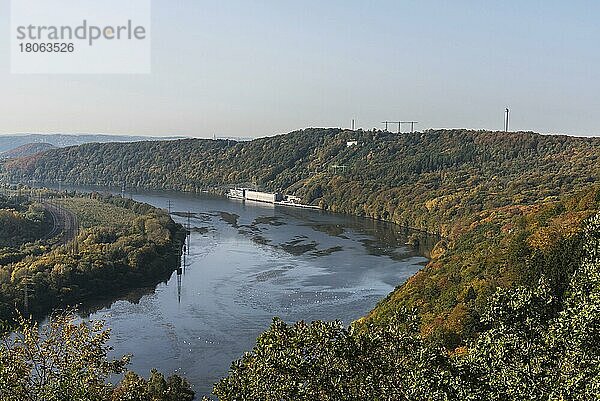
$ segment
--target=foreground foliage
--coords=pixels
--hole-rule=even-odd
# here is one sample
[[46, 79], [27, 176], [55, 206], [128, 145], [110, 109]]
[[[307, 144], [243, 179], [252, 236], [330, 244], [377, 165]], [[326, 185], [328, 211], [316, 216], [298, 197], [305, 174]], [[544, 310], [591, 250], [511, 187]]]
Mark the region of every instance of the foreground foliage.
[[221, 401], [248, 400], [441, 400], [538, 401], [559, 400], [600, 400], [600, 255], [600, 214], [587, 223], [583, 236], [583, 257], [581, 263], [569, 278], [568, 290], [561, 296], [553, 291], [545, 278], [541, 278], [538, 286], [498, 290], [479, 322], [485, 329], [465, 347], [451, 353], [420, 336], [415, 315], [405, 311], [397, 314], [385, 325], [374, 325], [365, 330], [343, 327], [338, 323], [315, 322], [311, 324], [300, 322], [290, 326], [276, 319], [269, 330], [260, 336], [254, 349], [232, 364], [229, 376], [216, 385], [214, 391]]
[[107, 344], [110, 333], [100, 321], [79, 322], [71, 312], [53, 314], [49, 323], [40, 328], [37, 323], [21, 318], [17, 329], [13, 334], [4, 336], [0, 349], [0, 398], [4, 401], [177, 401], [190, 401], [194, 399], [194, 394], [186, 380], [173, 375], [166, 380], [159, 372], [153, 371], [147, 381], [132, 372], [127, 372], [124, 378], [116, 387], [109, 382], [110, 376], [124, 374], [130, 357], [126, 356], [116, 360], [109, 359], [108, 354], [111, 349]]

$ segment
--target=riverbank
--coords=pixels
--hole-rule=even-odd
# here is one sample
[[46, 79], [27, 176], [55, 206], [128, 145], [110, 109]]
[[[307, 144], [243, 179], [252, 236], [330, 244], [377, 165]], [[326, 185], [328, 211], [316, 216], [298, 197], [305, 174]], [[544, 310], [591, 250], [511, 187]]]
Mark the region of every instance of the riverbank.
[[14, 254], [12, 258], [1, 257], [8, 262], [0, 266], [0, 318], [6, 320], [14, 316], [15, 308], [24, 315], [42, 316], [59, 307], [76, 304], [100, 297], [117, 296], [128, 290], [157, 283], [166, 278], [179, 267], [179, 257], [185, 238], [183, 227], [177, 224], [164, 212], [151, 206], [112, 196], [93, 194], [82, 196], [49, 193], [48, 202], [54, 213], [56, 233], [51, 238], [21, 245], [18, 249], [3, 249], [2, 254]]

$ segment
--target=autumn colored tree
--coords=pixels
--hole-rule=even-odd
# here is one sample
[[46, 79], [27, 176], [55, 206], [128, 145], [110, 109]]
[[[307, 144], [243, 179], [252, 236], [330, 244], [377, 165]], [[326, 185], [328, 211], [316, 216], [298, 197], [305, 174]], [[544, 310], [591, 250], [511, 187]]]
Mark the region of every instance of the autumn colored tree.
[[[194, 393], [187, 381], [175, 375], [165, 379], [163, 375], [153, 370], [149, 379], [146, 380], [131, 372], [125, 372], [131, 356], [124, 356], [118, 359], [111, 359], [108, 355], [111, 349], [108, 343], [110, 332], [101, 321], [81, 321], [71, 311], [52, 314], [48, 323], [41, 326], [35, 321], [19, 317], [18, 326], [12, 333], [4, 333], [0, 350], [0, 399], [4, 401], [126, 401], [190, 401], [194, 399]], [[115, 387], [109, 380], [110, 376], [126, 373], [125, 377], [120, 384]]]

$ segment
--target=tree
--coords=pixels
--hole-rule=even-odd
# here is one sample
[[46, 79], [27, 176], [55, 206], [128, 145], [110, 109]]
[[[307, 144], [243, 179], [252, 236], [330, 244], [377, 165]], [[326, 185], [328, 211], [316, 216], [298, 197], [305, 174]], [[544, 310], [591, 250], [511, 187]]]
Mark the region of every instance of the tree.
[[77, 322], [75, 315], [69, 312], [53, 314], [47, 325], [40, 327], [37, 322], [19, 317], [18, 328], [12, 335], [4, 337], [0, 351], [0, 399], [10, 401], [99, 401], [109, 399], [112, 389], [107, 380], [110, 375], [123, 373], [130, 358], [125, 356], [117, 360], [108, 359], [108, 353], [111, 349], [107, 344], [110, 331], [105, 329], [102, 322]]
[[[0, 349], [0, 399], [4, 401], [193, 401], [194, 394], [188, 382], [176, 375], [166, 378], [154, 369], [148, 381], [132, 372], [125, 371], [131, 357], [125, 356], [119, 359], [109, 359], [108, 354], [111, 349], [107, 344], [110, 336], [110, 330], [106, 329], [101, 321], [82, 322], [70, 311], [52, 314], [48, 324], [41, 327], [34, 321], [19, 317], [17, 329], [11, 334], [5, 334]], [[116, 388], [108, 380], [111, 375], [118, 375], [126, 372], [125, 377]]]
[[195, 395], [187, 381], [176, 375], [170, 376], [166, 380], [162, 374], [154, 369], [151, 372], [150, 378], [146, 380], [133, 372], [128, 372], [115, 390], [110, 401], [192, 401]]
[[600, 214], [588, 221], [583, 233], [583, 260], [571, 277], [565, 299], [559, 300], [560, 292], [543, 282], [536, 288], [523, 287], [512, 290], [501, 290], [496, 293], [484, 317], [484, 323], [489, 326], [471, 345], [467, 357], [456, 361], [469, 374], [469, 385], [462, 387], [462, 399], [481, 399], [494, 401], [549, 400], [571, 401], [600, 399], [600, 286]]
[[329, 323], [317, 321], [310, 324], [299, 322], [291, 326], [275, 318], [270, 329], [259, 337], [253, 351], [245, 354], [243, 358], [233, 363], [228, 376], [215, 386], [214, 391], [221, 401], [248, 400], [329, 400], [333, 401], [354, 400], [384, 400], [397, 401], [453, 399], [454, 389], [449, 384], [453, 376], [450, 360], [443, 350], [426, 344], [417, 333], [418, 321], [413, 313], [398, 314], [388, 326], [373, 326], [361, 331], [344, 327], [338, 322]]

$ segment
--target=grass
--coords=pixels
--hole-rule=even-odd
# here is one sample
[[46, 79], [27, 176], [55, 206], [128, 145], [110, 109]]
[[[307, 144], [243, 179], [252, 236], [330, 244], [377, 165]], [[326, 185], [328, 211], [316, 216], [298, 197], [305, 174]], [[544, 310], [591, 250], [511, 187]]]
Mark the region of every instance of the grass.
[[134, 211], [117, 206], [107, 202], [103, 202], [102, 200], [86, 198], [70, 198], [66, 199], [62, 199], [58, 202], [67, 209], [76, 215], [79, 222], [83, 228], [89, 228], [99, 226], [121, 227], [126, 226], [130, 226], [132, 221], [139, 216]]

